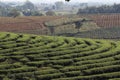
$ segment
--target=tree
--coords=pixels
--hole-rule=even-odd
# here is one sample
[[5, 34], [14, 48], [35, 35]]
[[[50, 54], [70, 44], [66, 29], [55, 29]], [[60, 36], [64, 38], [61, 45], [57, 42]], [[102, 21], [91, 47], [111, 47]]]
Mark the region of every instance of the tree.
[[57, 26], [51, 25], [49, 25], [46, 23], [43, 24], [49, 29], [51, 35], [55, 35], [55, 27]]
[[59, 1], [55, 2], [56, 9], [62, 9], [64, 4], [62, 1]]
[[9, 17], [14, 17], [14, 18], [18, 16], [20, 16], [20, 12], [16, 9], [12, 9], [8, 14]]
[[46, 14], [48, 16], [53, 16], [57, 14], [53, 11], [47, 11]]
[[38, 12], [40, 11], [33, 11], [31, 15], [34, 16], [43, 16], [45, 14]]
[[120, 4], [116, 4], [112, 5], [111, 6], [109, 5], [103, 5], [98, 7], [94, 6], [90, 7], [87, 7], [83, 9], [79, 9], [78, 13], [77, 14], [85, 13], [89, 14], [92, 13], [90, 14], [99, 13], [120, 13]]
[[26, 16], [31, 16], [32, 15], [32, 11], [28, 10], [24, 11], [23, 10], [23, 14]]
[[85, 23], [86, 19], [82, 19], [81, 21], [76, 21], [75, 23], [76, 27], [74, 28], [78, 29], [78, 32], [80, 32], [80, 29], [83, 24], [84, 21]]
[[76, 21], [78, 22], [75, 22], [76, 27], [74, 28], [78, 29], [78, 32], [80, 32], [80, 27], [82, 26], [82, 22], [80, 21]]
[[27, 0], [23, 6], [22, 5], [23, 10], [35, 10], [35, 7], [33, 3], [28, 0]]
[[51, 35], [53, 35], [54, 37], [55, 33], [55, 26], [50, 26], [47, 28], [49, 28]]

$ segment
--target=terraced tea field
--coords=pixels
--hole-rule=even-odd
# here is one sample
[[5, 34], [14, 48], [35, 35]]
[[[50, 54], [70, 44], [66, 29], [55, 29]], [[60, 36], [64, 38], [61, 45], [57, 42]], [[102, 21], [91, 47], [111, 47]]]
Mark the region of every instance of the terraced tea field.
[[24, 34], [4, 33], [0, 33], [0, 80], [113, 80], [120, 79], [120, 42], [109, 41], [101, 40], [96, 40], [80, 38], [55, 37], [45, 36], [28, 35]]
[[90, 18], [100, 27], [105, 28], [116, 27], [120, 27], [120, 14], [118, 13], [113, 13], [109, 14], [105, 13], [107, 14], [86, 14], [80, 15], [81, 18], [81, 16]]
[[87, 38], [100, 39], [105, 39], [116, 40], [120, 40], [120, 27], [113, 27], [109, 28], [102, 28], [90, 31], [81, 32], [77, 33], [70, 33], [58, 34], [64, 36], [74, 37]]

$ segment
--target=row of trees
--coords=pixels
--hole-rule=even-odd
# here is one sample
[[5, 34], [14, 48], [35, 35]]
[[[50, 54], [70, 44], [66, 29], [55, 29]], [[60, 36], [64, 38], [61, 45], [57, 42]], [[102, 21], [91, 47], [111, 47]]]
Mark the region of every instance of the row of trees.
[[55, 13], [54, 11], [48, 11], [45, 13], [44, 14], [40, 12], [36, 6], [31, 2], [27, 0], [24, 4], [24, 5], [19, 6], [15, 6], [13, 7], [5, 4], [1, 2], [0, 3], [0, 16], [6, 16], [11, 17], [24, 16], [39, 16], [48, 15], [52, 16], [56, 14]]
[[14, 16], [15, 17], [21, 15], [29, 16], [32, 15], [41, 15], [37, 10], [37, 9], [34, 5], [34, 4], [29, 1], [27, 1], [23, 4], [25, 5], [17, 6], [14, 7], [6, 4], [5, 4], [1, 2], [0, 3], [0, 16]]
[[53, 16], [57, 14], [53, 11], [48, 11], [44, 14], [37, 11], [28, 11], [20, 12], [20, 11], [16, 9], [12, 9], [7, 15], [8, 17], [12, 17], [23, 16], [42, 16], [46, 15], [49, 16]]
[[94, 7], [87, 7], [83, 9], [79, 9], [78, 13], [76, 14], [87, 13], [120, 13], [120, 4], [115, 4], [111, 6], [107, 5], [105, 5], [98, 7], [92, 6]]

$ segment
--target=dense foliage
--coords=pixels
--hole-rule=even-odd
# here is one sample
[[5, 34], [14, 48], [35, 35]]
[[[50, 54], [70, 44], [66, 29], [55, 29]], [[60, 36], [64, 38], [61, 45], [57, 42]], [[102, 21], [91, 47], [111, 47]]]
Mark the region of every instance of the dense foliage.
[[120, 42], [109, 41], [101, 40], [84, 39], [78, 38], [55, 37], [45, 36], [28, 35], [8, 33], [0, 33], [0, 80], [110, 80], [119, 79], [120, 77]]
[[[0, 2], [0, 16], [7, 16], [11, 17], [24, 16], [22, 15], [27, 16], [40, 16], [43, 14], [41, 13], [40, 13], [36, 6], [31, 2], [28, 0], [23, 4], [21, 5], [17, 5], [11, 6], [13, 5], [6, 4], [2, 2]], [[14, 3], [13, 2], [13, 4], [14, 4]]]
[[98, 7], [92, 6], [94, 7], [87, 7], [83, 9], [79, 9], [78, 13], [77, 14], [85, 13], [89, 14], [90, 13], [120, 13], [120, 4], [115, 4], [111, 6], [109, 5], [105, 5]]

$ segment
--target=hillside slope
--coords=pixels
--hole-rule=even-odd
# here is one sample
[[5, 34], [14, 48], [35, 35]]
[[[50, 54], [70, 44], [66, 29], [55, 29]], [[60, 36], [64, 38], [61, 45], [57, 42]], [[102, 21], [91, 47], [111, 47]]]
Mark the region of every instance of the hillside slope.
[[90, 31], [88, 31], [82, 32], [82, 31], [78, 33], [70, 33], [58, 34], [64, 36], [74, 37], [87, 38], [100, 39], [109, 39], [116, 40], [120, 40], [120, 27], [113, 27], [109, 28], [103, 28]]
[[13, 32], [22, 33], [37, 34], [46, 34], [47, 29], [45, 25], [44, 27], [44, 22], [57, 19], [62, 18], [59, 16], [40, 16], [38, 17], [33, 16], [29, 17], [19, 17], [15, 18], [9, 17], [0, 17], [0, 31], [7, 32]]
[[104, 14], [84, 14], [80, 15], [80, 17], [83, 16], [83, 17], [87, 17], [93, 20], [99, 27], [103, 28], [116, 27], [120, 27], [120, 14], [118, 13], [108, 14], [110, 13], [106, 14], [108, 13]]
[[77, 38], [57, 37], [44, 36], [28, 35], [24, 34], [4, 33], [0, 33], [0, 80], [110, 80], [116, 78], [120, 79], [120, 42], [109, 41], [101, 40], [97, 40]]

